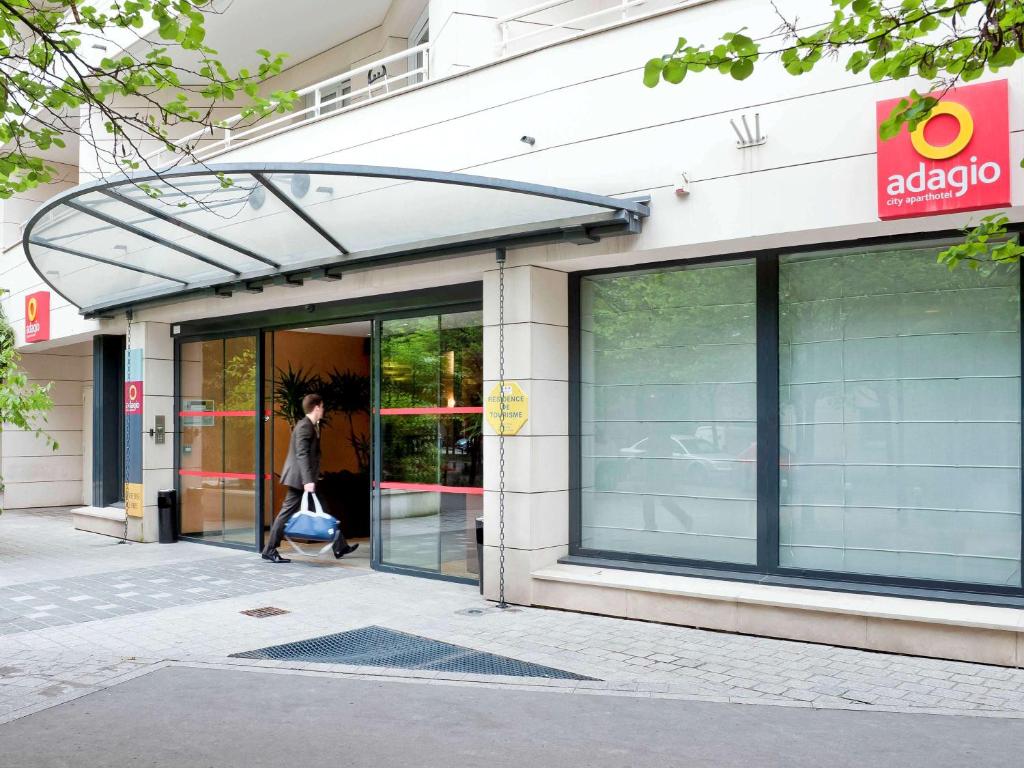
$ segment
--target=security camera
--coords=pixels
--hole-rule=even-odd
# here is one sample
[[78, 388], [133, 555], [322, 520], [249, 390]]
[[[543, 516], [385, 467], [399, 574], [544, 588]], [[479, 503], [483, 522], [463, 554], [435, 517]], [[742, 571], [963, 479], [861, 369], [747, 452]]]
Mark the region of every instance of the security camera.
[[531, 146], [535, 145], [536, 141], [534, 137], [527, 135], [523, 135], [520, 139], [520, 141], [526, 144]]

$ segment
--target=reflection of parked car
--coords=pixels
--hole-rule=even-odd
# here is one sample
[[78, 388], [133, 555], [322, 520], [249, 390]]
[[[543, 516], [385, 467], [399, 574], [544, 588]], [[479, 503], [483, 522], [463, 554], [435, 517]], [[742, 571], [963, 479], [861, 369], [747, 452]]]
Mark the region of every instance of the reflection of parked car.
[[627, 447], [620, 450], [620, 455], [629, 458], [657, 458], [686, 461], [681, 467], [683, 482], [693, 485], [706, 485], [712, 482], [715, 477], [722, 477], [722, 473], [733, 472], [736, 468], [733, 457], [727, 453], [717, 450], [711, 442], [692, 435], [676, 435], [665, 437], [646, 437]]

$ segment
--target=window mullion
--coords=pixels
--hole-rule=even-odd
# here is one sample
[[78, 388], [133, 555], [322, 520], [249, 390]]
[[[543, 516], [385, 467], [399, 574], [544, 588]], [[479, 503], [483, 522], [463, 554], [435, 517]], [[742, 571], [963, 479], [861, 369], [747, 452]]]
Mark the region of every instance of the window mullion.
[[768, 572], [777, 571], [779, 563], [779, 515], [780, 501], [779, 460], [780, 454], [779, 395], [779, 259], [775, 253], [757, 258], [757, 498], [758, 569]]

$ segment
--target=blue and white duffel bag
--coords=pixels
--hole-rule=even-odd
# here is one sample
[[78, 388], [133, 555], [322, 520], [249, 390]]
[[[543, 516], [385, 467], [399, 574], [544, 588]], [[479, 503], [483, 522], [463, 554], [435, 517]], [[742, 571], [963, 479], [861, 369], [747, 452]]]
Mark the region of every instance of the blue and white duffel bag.
[[[303, 494], [299, 510], [287, 522], [284, 529], [284, 537], [298, 553], [313, 557], [321, 555], [330, 550], [341, 534], [340, 524], [337, 519], [323, 511], [322, 506], [316, 494], [307, 491]], [[299, 539], [308, 541], [327, 542], [316, 552], [307, 552], [293, 539]]]

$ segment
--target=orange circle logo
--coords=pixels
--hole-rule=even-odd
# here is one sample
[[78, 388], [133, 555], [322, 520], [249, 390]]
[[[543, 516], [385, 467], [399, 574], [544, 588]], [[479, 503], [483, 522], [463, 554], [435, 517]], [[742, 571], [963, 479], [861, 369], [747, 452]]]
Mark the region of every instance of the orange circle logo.
[[[940, 102], [932, 111], [928, 118], [920, 124], [911, 134], [912, 145], [919, 154], [928, 159], [937, 160], [947, 159], [956, 155], [964, 149], [973, 137], [974, 129], [973, 117], [968, 109], [961, 104], [954, 102]], [[939, 115], [947, 115], [954, 118], [958, 124], [958, 135], [949, 143], [942, 146], [932, 145], [925, 137], [925, 128], [931, 120]]]
[[35, 322], [38, 312], [38, 301], [35, 297], [31, 297], [28, 302], [27, 311], [28, 318], [30, 322]]
[[134, 384], [129, 385], [129, 401], [136, 401], [138, 397], [138, 387]]

